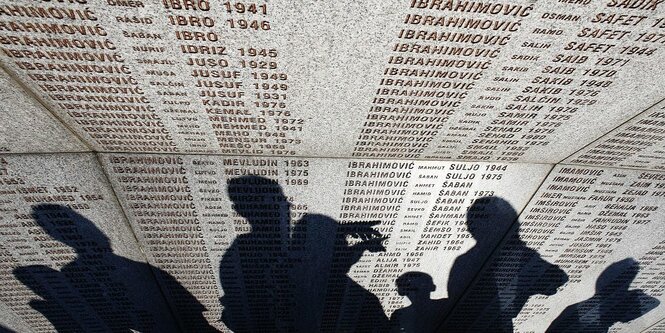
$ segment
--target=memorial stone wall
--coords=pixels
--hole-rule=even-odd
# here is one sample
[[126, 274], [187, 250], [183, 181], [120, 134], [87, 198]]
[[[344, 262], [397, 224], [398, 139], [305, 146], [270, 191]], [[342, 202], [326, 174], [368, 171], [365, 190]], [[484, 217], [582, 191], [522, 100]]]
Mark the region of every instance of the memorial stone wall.
[[660, 332], [665, 330], [665, 129], [665, 2], [661, 0], [456, 1], [438, 0], [325, 1], [283, 0], [0, 0], [0, 331], [17, 332], [615, 332]]

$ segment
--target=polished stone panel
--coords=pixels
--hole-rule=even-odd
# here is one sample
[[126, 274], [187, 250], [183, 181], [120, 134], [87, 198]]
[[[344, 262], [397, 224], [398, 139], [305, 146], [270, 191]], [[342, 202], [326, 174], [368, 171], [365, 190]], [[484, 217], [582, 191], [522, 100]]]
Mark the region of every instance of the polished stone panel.
[[0, 0], [0, 280], [0, 330], [28, 331], [341, 332], [494, 332], [619, 332], [658, 331], [665, 314], [662, 306], [664, 249], [665, 147], [665, 63], [661, 50], [665, 41], [665, 0], [487, 1], [390, 0], [351, 1], [69, 0], [54, 1]]
[[665, 228], [660, 222], [664, 217], [661, 198], [665, 195], [665, 173], [631, 170], [559, 165], [550, 174], [521, 214], [519, 221], [477, 277], [472, 286], [447, 319], [448, 324], [457, 327], [459, 331], [481, 331], [500, 327], [506, 331], [527, 332], [605, 332], [612, 326], [612, 332], [640, 332], [662, 319], [665, 284], [660, 277], [665, 245]]
[[455, 160], [547, 163], [558, 162], [662, 99], [665, 89], [661, 83], [664, 71], [660, 53], [663, 6], [616, 2], [536, 2], [524, 0], [502, 3], [424, 0], [320, 3], [312, 1], [231, 2], [133, 1], [31, 3], [2, 0], [0, 13], [7, 23], [2, 27], [2, 62], [53, 107], [54, 111], [96, 150], [107, 152], [143, 152]]
[[[428, 275], [436, 288], [432, 298], [446, 298], [427, 324], [436, 325], [471, 280], [485, 259], [507, 231], [550, 167], [546, 165], [513, 165], [498, 163], [477, 163], [318, 159], [314, 158], [271, 158], [114, 154], [102, 154], [101, 159], [150, 263], [169, 272], [213, 313], [205, 314], [211, 323], [222, 329], [221, 323], [212, 321], [221, 317], [225, 325], [234, 330], [269, 330], [259, 324], [274, 310], [261, 308], [262, 304], [281, 304], [280, 326], [295, 325], [303, 331], [346, 331], [370, 325], [388, 325], [388, 316], [408, 303], [396, 291], [395, 280], [404, 273], [412, 271]], [[449, 278], [450, 267], [456, 256], [470, 252], [454, 275]], [[263, 271], [284, 274], [285, 286], [262, 275]], [[282, 292], [284, 296], [254, 296]], [[289, 282], [298, 287], [296, 291], [289, 292]], [[253, 261], [267, 266], [251, 266]], [[468, 224], [475, 228], [470, 234]]]

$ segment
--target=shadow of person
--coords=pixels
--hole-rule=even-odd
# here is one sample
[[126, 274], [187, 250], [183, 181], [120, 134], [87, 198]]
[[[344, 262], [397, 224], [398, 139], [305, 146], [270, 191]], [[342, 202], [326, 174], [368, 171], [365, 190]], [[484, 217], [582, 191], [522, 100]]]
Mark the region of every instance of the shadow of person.
[[430, 298], [431, 292], [435, 291], [436, 287], [431, 276], [428, 274], [420, 272], [408, 272], [401, 275], [396, 281], [396, 285], [398, 294], [407, 297], [411, 303], [409, 306], [396, 310], [391, 316], [390, 321], [391, 333], [403, 332], [414, 333], [434, 333], [440, 322], [447, 299], [443, 299], [435, 300]]
[[35, 265], [16, 268], [13, 273], [24, 284], [43, 299], [30, 301], [30, 305], [48, 319], [58, 332], [128, 332], [132, 330], [144, 332], [163, 332], [178, 331], [177, 327], [155, 280], [152, 275], [154, 273], [170, 286], [177, 286], [178, 303], [194, 315], [186, 318], [186, 323], [180, 322], [183, 329], [194, 329], [198, 331], [214, 331], [207, 323], [202, 314], [205, 308], [171, 276], [167, 273], [142, 262], [137, 262], [114, 254], [109, 240], [104, 233], [97, 228], [93, 222], [69, 208], [61, 205], [42, 204], [32, 207], [32, 213], [37, 224], [52, 238], [73, 248], [75, 255], [72, 261], [64, 265], [59, 271], [43, 265]]
[[657, 307], [660, 303], [657, 299], [648, 295], [639, 289], [629, 290], [631, 284], [639, 272], [639, 263], [630, 257], [612, 264], [601, 273], [596, 283], [596, 292], [591, 298], [569, 306], [552, 322], [546, 333], [572, 332], [605, 333], [616, 323], [626, 323], [642, 316]]
[[468, 210], [466, 216], [466, 222], [467, 230], [475, 241], [474, 246], [466, 252], [455, 259], [450, 271], [447, 286], [449, 306], [460, 298], [471, 281], [477, 274], [484, 262], [496, 248], [513, 223], [517, 220], [517, 213], [507, 201], [497, 197], [482, 197], [475, 200]]
[[[456, 259], [451, 269], [448, 286], [450, 299], [455, 303], [441, 328], [442, 332], [513, 332], [512, 319], [518, 315], [530, 297], [538, 294], [551, 296], [569, 280], [567, 274], [557, 266], [545, 261], [537, 251], [528, 247], [520, 238], [518, 214], [508, 202], [498, 197], [484, 197], [476, 200], [469, 209], [467, 216], [467, 227], [477, 244], [466, 253]], [[514, 224], [506, 236], [506, 241], [494, 251], [495, 255], [486, 263], [478, 278], [469, 286], [471, 280], [470, 271], [474, 271], [479, 259], [487, 255], [495, 245], [503, 234], [498, 230], [505, 230], [510, 224]]]
[[[222, 257], [220, 264], [220, 281], [223, 295], [220, 301], [223, 307], [222, 320], [227, 327], [236, 333], [251, 332], [293, 332], [293, 286], [288, 277], [290, 270], [287, 251], [290, 231], [290, 204], [284, 195], [282, 189], [276, 181], [258, 176], [243, 176], [227, 180], [227, 192], [235, 212], [243, 219], [236, 224], [236, 229], [249, 231], [237, 236]], [[245, 220], [248, 226], [241, 226]]]
[[359, 261], [365, 252], [382, 252], [386, 250], [382, 243], [386, 238], [372, 227], [380, 222], [362, 222], [342, 224], [327, 216], [314, 214], [307, 214], [297, 223], [292, 237], [299, 246], [292, 248], [291, 255], [295, 264], [290, 277], [298, 288], [294, 290], [298, 328], [298, 332], [386, 332], [388, 328], [388, 319], [377, 297], [347, 275], [352, 266]]

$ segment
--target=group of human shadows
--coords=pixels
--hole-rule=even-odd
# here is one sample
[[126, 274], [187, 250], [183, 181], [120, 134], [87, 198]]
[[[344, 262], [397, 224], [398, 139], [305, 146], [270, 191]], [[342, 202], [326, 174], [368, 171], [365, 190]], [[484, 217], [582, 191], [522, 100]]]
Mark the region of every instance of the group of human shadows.
[[[227, 191], [238, 219], [245, 219], [249, 228], [238, 235], [221, 259], [219, 280], [223, 289], [221, 322], [234, 332], [513, 332], [513, 322], [531, 295], [554, 295], [569, 279], [564, 271], [546, 261], [519, 239], [518, 228], [509, 228], [517, 219], [517, 212], [504, 200], [497, 197], [477, 199], [468, 212], [483, 210], [490, 214], [478, 219], [467, 213], [467, 228], [476, 241], [475, 246], [454, 261], [448, 281], [448, 299], [432, 299], [431, 294], [436, 288], [430, 275], [415, 271], [403, 273], [394, 281], [398, 294], [408, 298], [410, 305], [397, 310], [388, 319], [378, 297], [349, 277], [348, 273], [366, 252], [385, 252], [385, 237], [375, 229], [379, 221], [341, 223], [325, 215], [307, 214], [291, 225], [291, 205], [276, 181], [256, 176], [244, 176], [228, 180]], [[217, 331], [204, 317], [205, 307], [189, 292], [164, 270], [114, 254], [108, 238], [88, 219], [65, 206], [44, 204], [32, 207], [35, 221], [52, 238], [73, 248], [77, 256], [58, 271], [43, 265], [24, 266], [14, 269], [14, 275], [41, 298], [30, 301], [30, 306], [51, 322], [58, 332], [108, 331], [115, 332], [154, 332], [155, 321], [164, 320], [149, 316], [156, 301], [148, 299], [130, 308], [118, 287], [138, 284], [131, 272], [151, 270], [164, 289], [166, 298], [177, 297], [177, 302], [171, 303], [176, 316], [182, 318], [181, 329], [188, 332], [212, 332]], [[629, 258], [610, 265], [597, 280], [595, 294], [591, 298], [569, 306], [549, 326], [546, 332], [607, 332], [614, 323], [631, 321], [654, 309], [660, 302], [642, 291], [628, 289], [639, 270], [639, 263]], [[511, 229], [514, 241], [508, 258], [494, 257], [495, 265], [481, 274], [480, 288], [467, 289], [479, 266], [505, 235], [496, 231]], [[512, 274], [498, 273], [502, 262], [523, 264]], [[74, 223], [62, 228], [63, 216]], [[75, 290], [63, 293], [63, 284]], [[92, 317], [96, 323], [80, 323]], [[462, 315], [447, 315], [457, 310]], [[71, 237], [72, 230], [76, 230], [77, 237]], [[58, 287], [50, 285], [56, 280]]]

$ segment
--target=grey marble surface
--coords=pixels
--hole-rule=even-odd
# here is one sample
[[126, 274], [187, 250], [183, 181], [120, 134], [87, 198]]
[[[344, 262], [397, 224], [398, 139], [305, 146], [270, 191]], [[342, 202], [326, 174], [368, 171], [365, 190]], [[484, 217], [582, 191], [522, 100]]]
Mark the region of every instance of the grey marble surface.
[[570, 157], [566, 159], [565, 163], [587, 164], [601, 166], [610, 166], [641, 169], [665, 170], [665, 147], [663, 143], [665, 136], [663, 126], [665, 103], [661, 101], [628, 121], [621, 126], [605, 135]]
[[[0, 60], [51, 106], [51, 110], [97, 151], [186, 153], [242, 155], [343, 157], [557, 163], [663, 98], [662, 72], [661, 33], [663, 7], [643, 8], [618, 2], [560, 3], [522, 1], [481, 5], [477, 2], [389, 1], [378, 3], [283, 1], [249, 4], [201, 2], [201, 7], [179, 6], [175, 3], [140, 2], [40, 3], [5, 1], [1, 2], [7, 23], [2, 31], [4, 52], [0, 53]], [[57, 33], [33, 32], [26, 27], [37, 26], [43, 29], [49, 23]], [[36, 7], [50, 11], [46, 18], [26, 13]], [[74, 15], [74, 26], [66, 14]], [[439, 33], [440, 25], [449, 29]]]
[[656, 324], [644, 331], [644, 332], [655, 333], [663, 332], [665, 329], [665, 322], [662, 321]]
[[41, 104], [31, 95], [20, 87], [4, 70], [0, 68], [0, 153], [31, 153], [64, 152], [82, 152], [90, 150]]
[[[530, 0], [501, 2], [414, 0], [359, 1], [154, 1], [86, 0], [54, 1], [0, 0], [0, 280], [0, 325], [21, 332], [140, 330], [167, 331], [333, 332], [411, 330], [549, 332], [658, 332], [663, 318], [663, 199], [665, 192], [663, 128], [665, 5], [659, 1], [622, 0], [541, 2]], [[428, 288], [429, 293], [409, 294], [408, 285]]]

